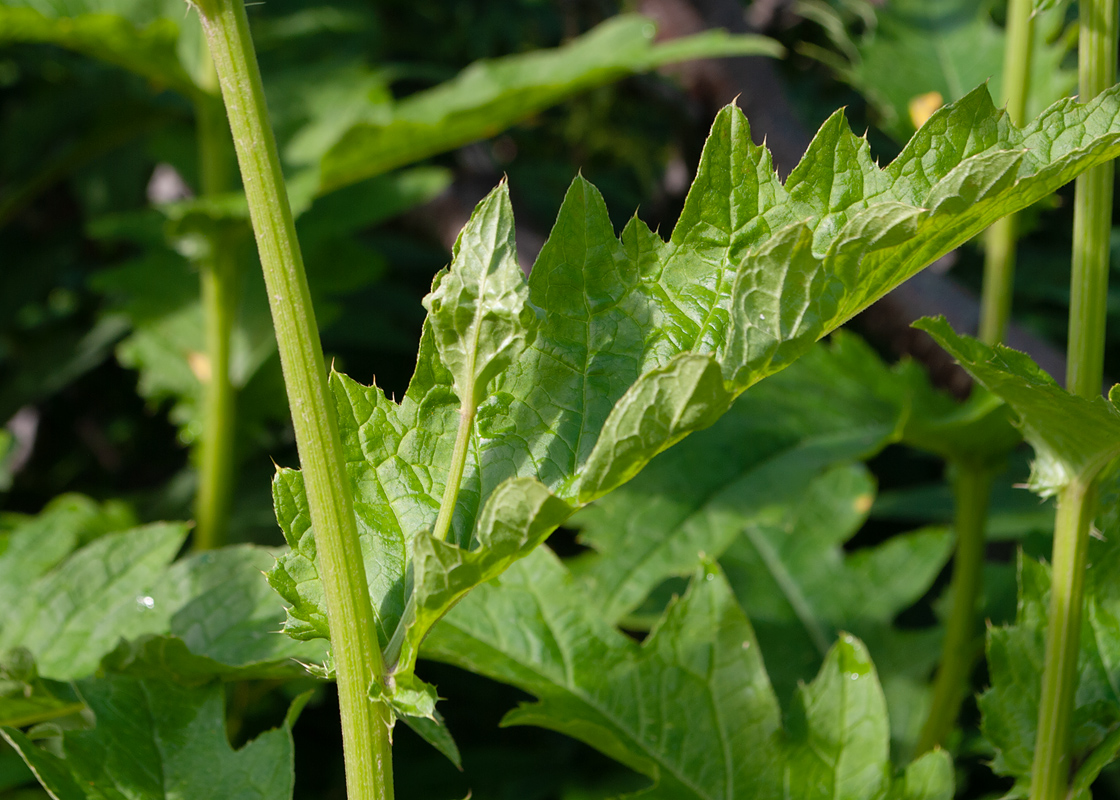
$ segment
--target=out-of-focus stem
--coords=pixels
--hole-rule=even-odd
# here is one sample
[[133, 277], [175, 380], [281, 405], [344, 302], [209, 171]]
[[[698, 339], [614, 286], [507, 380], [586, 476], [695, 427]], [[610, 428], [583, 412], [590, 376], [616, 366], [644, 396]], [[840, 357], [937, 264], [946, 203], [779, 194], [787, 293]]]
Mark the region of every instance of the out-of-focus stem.
[[[236, 426], [236, 393], [230, 374], [230, 352], [239, 294], [239, 263], [232, 244], [216, 233], [209, 237], [207, 251], [199, 264], [206, 347], [205, 371], [199, 376], [203, 386], [202, 423], [197, 456], [199, 483], [195, 507], [196, 526], [192, 546], [197, 550], [214, 549], [225, 542], [235, 477], [234, 460], [234, 438]], [[198, 94], [194, 100], [199, 148], [200, 188], [203, 196], [227, 192], [233, 188], [233, 155], [228, 123], [220, 100], [217, 76], [207, 49], [205, 53], [207, 94]]]
[[[979, 338], [986, 343], [993, 344], [1003, 341], [1010, 318], [1018, 227], [1015, 214], [995, 222], [985, 234], [985, 260]], [[1022, 124], [1025, 118], [1033, 47], [1033, 0], [1010, 0], [1008, 7], [1007, 36], [1004, 57], [1003, 80], [1003, 96], [1009, 116], [1015, 124]]]
[[978, 652], [977, 602], [981, 591], [985, 548], [985, 526], [992, 480], [991, 467], [971, 464], [955, 464], [950, 467], [953, 477], [955, 508], [954, 526], [957, 540], [950, 592], [953, 604], [947, 623], [940, 664], [935, 680], [931, 709], [919, 737], [917, 755], [941, 745], [954, 728], [963, 701], [968, 691], [970, 677]]

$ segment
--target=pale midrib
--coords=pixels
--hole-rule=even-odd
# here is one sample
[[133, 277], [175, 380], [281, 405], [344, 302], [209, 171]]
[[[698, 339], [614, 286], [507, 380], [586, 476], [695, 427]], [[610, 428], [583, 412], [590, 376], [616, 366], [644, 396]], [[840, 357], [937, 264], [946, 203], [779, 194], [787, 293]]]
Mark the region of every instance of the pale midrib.
[[829, 644], [824, 632], [808, 600], [802, 592], [794, 579], [768, 541], [758, 533], [755, 525], [747, 525], [742, 531], [760, 557], [764, 565], [790, 605], [798, 619], [821, 656], [827, 655]]

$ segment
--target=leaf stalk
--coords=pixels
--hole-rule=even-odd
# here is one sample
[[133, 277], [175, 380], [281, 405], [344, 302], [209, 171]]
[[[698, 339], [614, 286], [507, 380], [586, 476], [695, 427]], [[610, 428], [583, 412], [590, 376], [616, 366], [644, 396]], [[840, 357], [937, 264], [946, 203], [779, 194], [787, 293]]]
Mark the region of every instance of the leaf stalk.
[[385, 679], [335, 412], [330, 399], [325, 365], [303, 264], [264, 97], [260, 74], [249, 32], [243, 0], [202, 0], [197, 4], [222, 89], [263, 268], [307, 494], [329, 622], [339, 691], [348, 799], [353, 800], [390, 800], [393, 796], [391, 747], [389, 737], [392, 716], [386, 704], [369, 700], [370, 686]]
[[453, 448], [450, 469], [438, 516], [432, 534], [437, 540], [444, 541], [448, 540], [451, 525], [465, 468], [476, 411], [472, 402], [468, 399], [462, 402], [459, 425], [455, 442]]

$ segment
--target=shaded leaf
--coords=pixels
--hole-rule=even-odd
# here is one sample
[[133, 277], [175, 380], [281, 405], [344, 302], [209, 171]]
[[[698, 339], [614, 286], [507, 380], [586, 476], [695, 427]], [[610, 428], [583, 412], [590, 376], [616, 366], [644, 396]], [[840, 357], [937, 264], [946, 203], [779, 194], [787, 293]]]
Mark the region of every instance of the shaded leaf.
[[0, 657], [0, 727], [24, 727], [76, 713], [84, 709], [84, 705], [76, 696], [70, 687], [64, 684], [40, 678], [32, 656], [27, 650], [17, 648]]
[[[895, 536], [877, 546], [846, 552], [843, 545], [861, 528], [874, 495], [874, 485], [863, 465], [836, 466], [807, 485], [796, 500], [777, 513], [743, 519], [737, 536], [721, 559], [733, 589], [757, 629], [764, 656], [786, 666], [774, 680], [780, 699], [786, 700], [799, 682], [812, 675], [840, 630], [854, 632], [867, 641], [873, 655], [900, 647], [908, 650], [909, 637], [918, 631], [896, 631], [892, 624], [896, 616], [927, 593], [952, 553], [953, 537], [948, 529], [929, 529]], [[923, 659], [913, 652], [910, 659], [884, 659], [892, 667], [902, 660], [901, 675], [889, 669], [885, 677], [908, 680], [915, 692], [924, 689], [933, 654]]]
[[224, 693], [218, 684], [190, 689], [168, 681], [111, 677], [81, 681], [77, 688], [97, 720], [92, 731], [66, 731], [61, 738], [62, 757], [36, 745], [22, 733], [10, 728], [0, 729], [0, 734], [17, 750], [51, 794], [63, 800], [73, 799], [215, 797], [269, 800], [291, 797], [294, 782], [293, 751], [289, 720], [280, 728], [264, 733], [237, 752], [230, 747], [225, 730]]
[[[827, 54], [808, 48], [808, 52], [834, 67], [838, 75], [870, 101], [885, 129], [903, 142], [921, 123], [923, 99], [935, 107], [961, 98], [975, 85], [989, 80], [993, 96], [1004, 97], [1003, 76], [1006, 33], [992, 18], [994, 3], [986, 0], [898, 0], [881, 6], [865, 0], [845, 3], [811, 2], [805, 14], [820, 23], [839, 53]], [[1034, 21], [1028, 113], [1035, 114], [1054, 101], [1076, 91], [1076, 71], [1065, 63], [1074, 46], [1073, 30], [1066, 26], [1066, 2], [1059, 0], [1039, 7]]]
[[1088, 482], [1120, 453], [1120, 412], [1113, 401], [1098, 397], [1089, 399], [1073, 395], [1064, 390], [1026, 355], [1002, 346], [991, 348], [972, 338], [957, 336], [943, 318], [921, 320], [916, 326], [928, 332], [978, 380], [1007, 403], [1017, 414], [1025, 438], [1035, 450], [1036, 460], [1032, 466], [1031, 489], [1045, 497], [1053, 495], [1075, 478]]
[[622, 15], [611, 19], [563, 47], [474, 63], [453, 79], [379, 110], [386, 120], [362, 120], [344, 133], [322, 159], [320, 180], [328, 190], [494, 135], [525, 118], [576, 93], [669, 63], [697, 58], [736, 55], [779, 54], [782, 48], [771, 40], [755, 36], [733, 36], [713, 31], [660, 44], [654, 44], [655, 24], [649, 19], [635, 15]]
[[543, 547], [467, 597], [438, 625], [424, 645], [424, 656], [455, 664], [528, 691], [538, 699], [509, 712], [504, 724], [534, 724], [576, 737], [653, 780], [651, 787], [637, 796], [652, 798], [701, 798], [886, 797], [891, 787], [888, 726], [882, 692], [863, 645], [846, 635], [830, 652], [818, 677], [803, 692], [786, 731], [752, 630], [718, 569], [709, 565], [698, 571], [686, 596], [671, 605], [648, 639], [641, 645], [608, 624], [594, 602], [548, 550]]
[[292, 659], [319, 661], [324, 653], [322, 645], [303, 645], [277, 633], [283, 614], [262, 573], [275, 559], [268, 550], [245, 546], [198, 554], [171, 564], [187, 533], [186, 523], [162, 523], [113, 531], [118, 526], [132, 526], [131, 513], [116, 504], [98, 505], [74, 496], [58, 499], [42, 514], [18, 525], [5, 538], [6, 546], [0, 553], [0, 590], [4, 591], [6, 613], [0, 621], [0, 653], [23, 647], [33, 656], [40, 674], [54, 680], [72, 680], [92, 674], [111, 651], [106, 666], [152, 675], [165, 669], [195, 683], [216, 675], [241, 677], [303, 674], [303, 667]]

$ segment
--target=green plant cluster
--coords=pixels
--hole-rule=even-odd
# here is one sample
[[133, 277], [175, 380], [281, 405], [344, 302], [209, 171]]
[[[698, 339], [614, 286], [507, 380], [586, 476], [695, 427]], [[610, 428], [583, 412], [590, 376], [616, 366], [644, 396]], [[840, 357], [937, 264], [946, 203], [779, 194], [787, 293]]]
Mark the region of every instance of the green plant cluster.
[[[362, 60], [270, 65], [269, 43], [313, 44], [317, 35], [368, 30], [363, 11], [332, 5], [259, 20], [264, 84], [242, 0], [139, 2], [3, 0], [0, 41], [18, 54], [47, 44], [95, 86], [126, 70], [129, 117], [104, 107], [96, 124], [0, 185], [0, 224], [21, 230], [62, 179], [85, 191], [86, 239], [122, 257], [45, 310], [27, 302], [2, 328], [0, 411], [14, 420], [0, 437], [0, 492], [21, 482], [19, 415], [69, 390], [114, 352], [152, 408], [163, 407], [191, 466], [133, 502], [62, 493], [32, 513], [0, 513], [0, 800], [210, 797], [286, 800], [328, 792], [300, 762], [299, 722], [337, 681], [348, 798], [393, 798], [395, 786], [424, 786], [419, 759], [402, 758], [405, 726], [471, 778], [479, 748], [456, 726], [455, 702], [440, 699], [441, 663], [516, 689], [523, 700], [500, 723], [549, 730], [603, 754], [603, 775], [536, 789], [541, 798], [944, 800], [954, 797], [1104, 798], [1116, 787], [1108, 766], [1120, 752], [1120, 519], [1114, 466], [1120, 454], [1120, 392], [1067, 391], [1023, 353], [958, 334], [942, 317], [918, 322], [977, 382], [966, 402], [938, 390], [917, 362], [891, 364], [844, 324], [929, 265], [1084, 174], [1111, 188], [1107, 165], [1120, 154], [1120, 86], [1068, 99], [1068, 4], [1038, 3], [1034, 71], [1046, 76], [1037, 113], [1020, 124], [943, 60], [1005, 36], [984, 5], [957, 15], [932, 85], [905, 71], [874, 77], [931, 20], [855, 2], [804, 6], [839, 53], [802, 47], [862, 93], [888, 134], [908, 134], [901, 108], [922, 92], [948, 95], [884, 167], [841, 110], [829, 115], [784, 180], [735, 104], [717, 113], [668, 238], [635, 214], [619, 231], [602, 194], [583, 174], [572, 180], [533, 264], [518, 249], [516, 172], [479, 201], [423, 299], [414, 359], [406, 327], [382, 318], [357, 330], [382, 337], [380, 353], [404, 350], [412, 375], [401, 393], [327, 367], [321, 343], [369, 287], [393, 294], [391, 256], [408, 257], [402, 240], [369, 232], [443, 193], [453, 181], [452, 161], [429, 159], [506, 130], [577, 94], [684, 59], [785, 53], [774, 40], [712, 32], [659, 43], [650, 19], [618, 15], [562, 46], [476, 62], [454, 77], [395, 100], [393, 67], [371, 68]], [[152, 204], [112, 202], [95, 165], [144, 136], [145, 145], [184, 164], [199, 193]], [[949, 469], [944, 484], [879, 492], [874, 468], [902, 452]], [[238, 492], [267, 453], [294, 454], [301, 468], [274, 467], [271, 519]], [[18, 296], [36, 297], [76, 254], [74, 242], [59, 242], [44, 276], [11, 277]], [[1033, 453], [1028, 488], [1053, 508], [1005, 486], [1027, 445]], [[1109, 220], [1111, 196], [1086, 205], [1079, 177], [1078, 226]], [[1100, 337], [1089, 311], [1072, 312], [1071, 336]], [[1052, 563], [1037, 556], [1057, 524]], [[1013, 558], [984, 558], [987, 537]], [[1074, 370], [1101, 371], [1072, 354]], [[192, 512], [197, 524], [160, 520]]]

